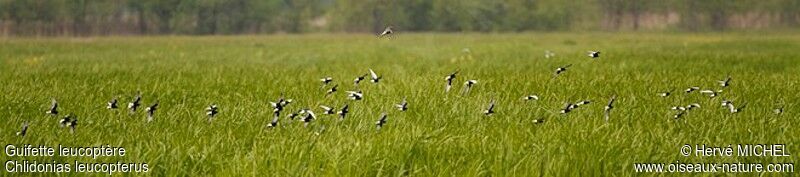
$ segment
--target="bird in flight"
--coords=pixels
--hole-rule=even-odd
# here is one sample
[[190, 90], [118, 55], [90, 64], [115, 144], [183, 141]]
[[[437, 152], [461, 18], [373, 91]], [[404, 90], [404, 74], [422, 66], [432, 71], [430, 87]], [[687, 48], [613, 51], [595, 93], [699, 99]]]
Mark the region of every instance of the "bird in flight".
[[688, 88], [685, 90], [685, 93], [690, 93], [700, 89], [701, 88], [697, 86], [693, 86]]
[[468, 94], [473, 86], [479, 82], [476, 80], [467, 80], [464, 84], [464, 89], [462, 91], [462, 95], [467, 94]]
[[384, 32], [379, 33], [378, 35], [379, 39], [381, 37], [387, 37], [393, 34], [393, 29], [392, 29], [393, 27], [391, 26], [386, 27], [383, 31]]
[[22, 136], [24, 137], [26, 135], [29, 125], [30, 124], [26, 121], [22, 123], [22, 126], [20, 131], [16, 133], [18, 136]]
[[604, 112], [604, 119], [607, 123], [608, 121], [610, 116], [610, 112], [614, 107], [613, 105], [615, 101], [616, 97], [616, 95], [613, 95], [610, 100], [606, 106], [605, 105]]
[[277, 126], [278, 126], [279, 122], [279, 116], [280, 118], [279, 113], [278, 115], [276, 111], [276, 115], [275, 113], [271, 122], [267, 124], [267, 128], [273, 128]]
[[717, 82], [719, 83], [722, 88], [728, 87], [729, 86], [732, 79], [731, 76], [727, 76], [726, 79], [722, 80], [718, 80]]
[[208, 116], [208, 122], [211, 122], [218, 112], [218, 106], [215, 104], [210, 104], [206, 109], [206, 113]]
[[378, 130], [380, 130], [387, 121], [388, 115], [386, 112], [383, 112], [380, 117], [378, 121], [376, 121], [376, 125]]
[[70, 132], [73, 134], [78, 123], [77, 117], [71, 114], [68, 114], [60, 120], [60, 123], [61, 127], [70, 127]]
[[445, 77], [446, 82], [446, 86], [445, 88], [446, 92], [450, 92], [449, 91], [452, 87], [453, 80], [455, 79], [459, 71], [456, 71], [450, 74]]
[[314, 112], [309, 109], [304, 109], [300, 112], [303, 114], [305, 114], [305, 118], [304, 116], [302, 120], [304, 123], [304, 127], [308, 127], [306, 126], [312, 121], [316, 119], [316, 114], [315, 116]]
[[365, 77], [369, 74], [364, 74], [360, 76], [359, 76], [354, 79], [354, 85], [357, 86], [358, 86], [358, 85], [361, 81], [365, 79]]
[[540, 124], [545, 122], [545, 118], [537, 118], [539, 119], [534, 119], [533, 118], [532, 123], [536, 124]]
[[282, 111], [285, 107], [293, 101], [292, 99], [286, 99], [283, 94], [282, 92], [279, 98], [276, 102], [270, 102], [270, 104], [273, 108], [274, 110], [272, 111], [277, 112], [278, 112]]
[[779, 106], [779, 107], [774, 108], [773, 112], [778, 115], [782, 114], [784, 112], [784, 108], [783, 106]]
[[533, 95], [529, 95], [522, 98], [527, 101], [534, 100], [539, 100], [539, 96], [537, 95], [531, 94]]
[[136, 110], [137, 110], [141, 103], [141, 92], [138, 92], [134, 99], [128, 104], [128, 109], [129, 109], [131, 114], [134, 114]]
[[667, 91], [658, 93], [658, 96], [663, 97], [667, 97], [671, 95], [671, 93], [675, 90], [671, 90]]
[[349, 106], [350, 105], [346, 104], [341, 108], [341, 110], [337, 112], [338, 116], [339, 114], [340, 120], [344, 120], [344, 119], [349, 112]]
[[398, 104], [395, 104], [395, 106], [398, 110], [402, 111], [406, 111], [408, 108], [408, 104], [405, 97], [404, 97], [402, 101]]
[[494, 108], [495, 108], [495, 104], [496, 104], [494, 99], [491, 99], [491, 100], [488, 106], [487, 105], [487, 109], [483, 111], [484, 115], [489, 116], [495, 113]]
[[564, 107], [561, 109], [561, 113], [564, 114], [566, 114], [572, 111], [573, 110], [578, 108], [583, 105], [589, 104], [592, 102], [589, 100], [585, 100], [574, 103], [566, 103]]
[[118, 101], [117, 97], [114, 97], [113, 99], [108, 102], [106, 108], [109, 109], [117, 109], [118, 107]]
[[744, 108], [746, 107], [747, 103], [745, 103], [738, 107], [734, 106], [734, 104], [732, 103], [728, 103], [727, 105], [729, 109], [730, 112], [733, 113], [737, 113], [743, 111]]
[[153, 121], [154, 115], [155, 112], [159, 104], [159, 102], [157, 101], [150, 106], [145, 109], [145, 110], [147, 113], [147, 121], [148, 123]]
[[326, 114], [333, 114], [335, 113], [334, 108], [333, 108], [323, 105], [318, 106], [323, 109], [323, 112], [321, 113]]
[[348, 95], [348, 98], [352, 100], [359, 100], [363, 99], [363, 93], [360, 91], [347, 91]]
[[568, 68], [572, 66], [572, 64], [567, 64], [569, 65], [562, 66], [557, 68], [555, 72], [554, 77], [556, 77], [562, 73], [566, 72]]
[[700, 93], [706, 94], [711, 98], [713, 98], [719, 95], [722, 91], [723, 90], [718, 90], [716, 91], [708, 89], [706, 90], [701, 90]]
[[291, 113], [286, 116], [288, 118], [291, 120], [295, 120], [293, 119], [304, 112], [303, 111], [305, 110], [301, 109], [296, 112]]
[[598, 58], [600, 54], [600, 51], [589, 51], [587, 52], [589, 57], [594, 58]]
[[331, 77], [323, 77], [325, 78], [321, 78], [320, 80], [323, 84], [323, 87], [333, 81], [333, 78]]
[[371, 78], [371, 80], [372, 82], [377, 84], [380, 80], [382, 77], [378, 75], [371, 69], [369, 69], [370, 74]]
[[328, 95], [330, 95], [336, 92], [337, 90], [338, 85], [339, 84], [335, 85], [329, 89], [326, 93]]
[[58, 114], [58, 103], [56, 99], [54, 97], [51, 101], [51, 105], [49, 109], [46, 112], [46, 113], [54, 116]]

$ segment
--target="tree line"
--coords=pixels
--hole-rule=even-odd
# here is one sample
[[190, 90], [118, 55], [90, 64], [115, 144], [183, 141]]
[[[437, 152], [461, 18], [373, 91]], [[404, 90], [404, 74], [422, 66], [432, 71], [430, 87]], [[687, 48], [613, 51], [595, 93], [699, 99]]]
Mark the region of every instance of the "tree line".
[[401, 0], [0, 0], [0, 35], [86, 36], [91, 35], [125, 35], [178, 34], [198, 35], [211, 34], [296, 33], [319, 32], [375, 32], [391, 25], [400, 31], [471, 32], [492, 32], [596, 30], [615, 31], [711, 31], [797, 28], [800, 24], [800, 1], [796, 0], [573, 0]]

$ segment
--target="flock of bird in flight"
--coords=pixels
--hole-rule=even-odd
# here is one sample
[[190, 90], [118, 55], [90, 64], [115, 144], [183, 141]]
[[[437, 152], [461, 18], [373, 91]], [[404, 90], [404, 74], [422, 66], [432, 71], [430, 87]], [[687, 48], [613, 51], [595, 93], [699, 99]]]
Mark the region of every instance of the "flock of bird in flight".
[[[275, 102], [270, 102], [273, 112], [273, 120], [266, 125], [267, 128], [278, 127], [281, 113], [294, 100], [285, 98], [282, 94]], [[730, 76], [718, 81], [720, 89], [702, 89], [697, 86], [688, 87], [684, 92], [688, 94], [697, 91], [711, 98], [717, 97], [726, 88], [730, 85], [732, 80]], [[303, 108], [287, 114], [286, 118], [293, 120], [297, 118], [307, 126], [318, 117], [311, 108]], [[337, 112], [336, 108], [323, 105], [318, 106], [322, 109], [322, 114], [337, 115], [341, 121], [345, 119], [350, 110], [349, 104], [345, 104]], [[673, 119], [679, 119], [688, 112], [700, 107], [699, 103], [692, 103], [685, 106], [675, 106], [670, 109], [675, 111]], [[68, 127], [73, 134], [78, 124], [78, 118], [72, 114], [68, 114], [59, 120], [60, 127]], [[359, 83], [369, 77], [370, 81], [376, 85], [383, 78], [370, 68], [369, 73], [358, 76], [354, 80], [354, 85], [358, 88]], [[592, 100], [584, 100], [573, 103], [566, 103], [560, 110], [560, 114], [567, 114], [585, 105], [590, 104]], [[141, 91], [126, 105], [131, 115], [135, 114], [141, 105], [142, 99]], [[741, 112], [746, 107], [746, 103], [736, 106], [729, 100], [723, 100], [720, 105], [725, 108], [731, 113]], [[146, 113], [146, 122], [152, 122], [159, 105], [158, 100], [144, 109]], [[205, 110], [209, 124], [219, 113], [218, 104], [211, 104]], [[608, 123], [617, 95], [613, 95], [604, 108], [604, 120]], [[445, 92], [449, 92], [453, 86], [454, 82], [459, 71], [455, 71], [445, 76]], [[365, 97], [361, 90], [347, 92], [347, 99], [355, 101], [361, 100]], [[461, 94], [468, 94], [473, 86], [477, 84], [478, 80], [468, 80], [464, 82]], [[58, 109], [58, 102], [53, 98], [51, 106], [45, 113], [56, 117], [60, 113]], [[492, 98], [487, 107], [482, 112], [486, 117], [495, 113], [496, 101]], [[388, 121], [387, 112], [382, 112], [375, 124], [379, 131]], [[407, 101], [405, 97], [401, 102], [394, 105], [397, 110], [403, 112], [409, 109]], [[116, 97], [107, 102], [106, 109], [118, 109], [118, 98]], [[571, 64], [555, 68], [554, 78], [567, 71]], [[22, 125], [21, 129], [16, 135], [25, 136], [28, 130], [29, 124], [26, 120]], [[325, 77], [320, 80], [324, 89], [333, 82], [333, 78]], [[325, 91], [328, 96], [338, 91], [338, 85], [333, 85]], [[391, 26], [377, 36], [386, 37], [394, 33]], [[600, 57], [600, 51], [588, 51], [588, 57], [595, 59]], [[528, 95], [521, 98], [526, 101], [539, 100], [539, 95]], [[657, 93], [661, 97], [668, 97], [673, 95], [674, 90]], [[783, 107], [777, 107], [772, 111], [776, 114], [783, 114]], [[552, 51], [545, 51], [545, 58], [556, 56]], [[544, 122], [544, 118], [531, 120], [536, 124]]]

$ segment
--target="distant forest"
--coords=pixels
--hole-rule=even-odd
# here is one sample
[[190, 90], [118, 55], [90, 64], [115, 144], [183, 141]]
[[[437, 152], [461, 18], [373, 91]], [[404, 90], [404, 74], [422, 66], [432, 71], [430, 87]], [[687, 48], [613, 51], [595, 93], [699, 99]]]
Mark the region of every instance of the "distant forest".
[[400, 31], [432, 32], [508, 32], [531, 31], [708, 31], [794, 29], [800, 26], [800, 0], [0, 0], [0, 36], [62, 36], [184, 34], [190, 35], [276, 33], [337, 32], [375, 32], [389, 25]]

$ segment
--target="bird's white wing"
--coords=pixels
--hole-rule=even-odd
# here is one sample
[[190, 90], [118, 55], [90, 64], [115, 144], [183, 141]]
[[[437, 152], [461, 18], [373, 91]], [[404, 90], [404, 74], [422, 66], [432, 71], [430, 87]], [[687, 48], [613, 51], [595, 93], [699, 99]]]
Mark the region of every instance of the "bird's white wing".
[[371, 77], [374, 79], [377, 79], [378, 77], [378, 75], [371, 69], [369, 69]]

